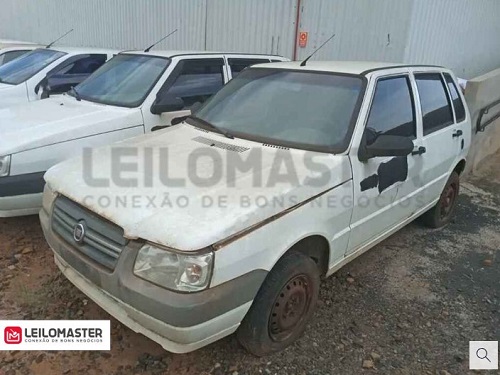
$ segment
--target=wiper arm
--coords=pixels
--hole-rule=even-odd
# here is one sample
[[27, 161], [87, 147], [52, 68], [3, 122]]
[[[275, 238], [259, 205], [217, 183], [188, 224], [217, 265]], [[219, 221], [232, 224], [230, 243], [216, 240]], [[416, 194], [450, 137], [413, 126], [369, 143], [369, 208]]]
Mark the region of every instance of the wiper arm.
[[194, 115], [190, 115], [186, 118], [190, 118], [196, 121], [200, 122], [204, 125], [209, 127], [213, 129], [219, 133], [230, 139], [235, 139], [233, 138], [235, 137], [225, 130], [220, 128], [217, 126], [209, 122]]
[[73, 87], [70, 89], [70, 93], [73, 93], [77, 101], [81, 101], [82, 100], [80, 95], [76, 89], [77, 88]]

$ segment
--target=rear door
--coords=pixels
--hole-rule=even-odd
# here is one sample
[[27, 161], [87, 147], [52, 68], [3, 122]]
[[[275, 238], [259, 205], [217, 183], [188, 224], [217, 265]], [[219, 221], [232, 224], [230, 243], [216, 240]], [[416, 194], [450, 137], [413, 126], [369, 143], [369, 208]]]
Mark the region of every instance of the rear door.
[[[419, 173], [425, 189], [420, 206], [425, 207], [431, 205], [437, 201], [453, 169], [460, 160], [462, 151], [462, 140], [466, 133], [463, 128], [467, 123], [465, 109], [460, 107], [457, 100], [455, 111], [452, 101], [452, 94], [449, 90], [451, 86], [446, 82], [446, 77], [439, 71], [422, 71], [413, 73], [418, 94], [416, 96], [422, 117], [422, 145], [424, 152], [421, 156], [422, 167]], [[457, 91], [455, 94], [460, 98]]]

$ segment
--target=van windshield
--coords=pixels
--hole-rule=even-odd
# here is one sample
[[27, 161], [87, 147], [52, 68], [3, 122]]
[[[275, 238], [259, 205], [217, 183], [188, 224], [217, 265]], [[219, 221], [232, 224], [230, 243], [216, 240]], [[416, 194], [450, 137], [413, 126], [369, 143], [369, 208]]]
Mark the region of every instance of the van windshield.
[[[223, 88], [196, 113], [193, 119], [188, 119], [189, 124], [200, 125], [205, 121], [234, 136], [265, 143], [309, 150], [329, 152], [342, 152], [347, 148], [358, 113], [365, 85], [362, 76], [344, 75], [327, 72], [297, 71], [293, 70], [258, 68], [250, 68], [239, 75]], [[203, 121], [196, 121], [197, 117]]]
[[[84, 100], [116, 106], [129, 107], [135, 107], [141, 105], [170, 63], [170, 59], [162, 57], [128, 54], [119, 54], [114, 57], [97, 70], [90, 76], [76, 87], [79, 97]], [[70, 93], [70, 95], [75, 95], [75, 93]]]
[[16, 85], [24, 82], [32, 77], [53, 62], [65, 55], [67, 53], [49, 49], [37, 49], [24, 55], [1, 66], [0, 67], [0, 82], [7, 84]]

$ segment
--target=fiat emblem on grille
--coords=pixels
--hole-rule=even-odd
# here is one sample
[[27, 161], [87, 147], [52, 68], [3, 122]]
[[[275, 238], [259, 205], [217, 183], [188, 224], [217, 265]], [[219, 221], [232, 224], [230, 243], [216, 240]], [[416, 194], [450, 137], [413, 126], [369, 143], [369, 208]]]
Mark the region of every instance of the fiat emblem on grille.
[[82, 243], [84, 239], [85, 235], [85, 229], [84, 222], [80, 222], [76, 224], [73, 229], [73, 236], [74, 240], [78, 243]]

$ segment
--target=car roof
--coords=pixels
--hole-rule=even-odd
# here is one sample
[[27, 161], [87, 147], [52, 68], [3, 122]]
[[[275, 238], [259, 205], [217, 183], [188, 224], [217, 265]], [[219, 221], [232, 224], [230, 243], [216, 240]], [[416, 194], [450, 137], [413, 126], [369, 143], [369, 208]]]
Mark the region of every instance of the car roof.
[[258, 68], [290, 69], [297, 70], [302, 70], [348, 74], [360, 75], [364, 75], [374, 71], [381, 70], [405, 67], [413, 67], [424, 66], [422, 65], [408, 65], [400, 63], [379, 62], [361, 61], [308, 61], [304, 67], [300, 66], [301, 61], [293, 61], [291, 62], [281, 62], [265, 64], [259, 64]]
[[83, 47], [75, 47], [57, 46], [58, 45], [50, 47], [51, 51], [52, 50], [64, 52], [68, 54], [83, 54], [94, 53], [111, 54], [115, 54], [120, 52], [120, 50], [108, 49], [101, 48]]
[[166, 57], [170, 58], [178, 56], [195, 55], [228, 55], [255, 56], [270, 57], [283, 58], [282, 56], [269, 54], [250, 53], [230, 52], [205, 51], [187, 50], [153, 50], [149, 52], [145, 52], [142, 50], [130, 50], [122, 51], [122, 53], [133, 54], [148, 55], [155, 56]]

